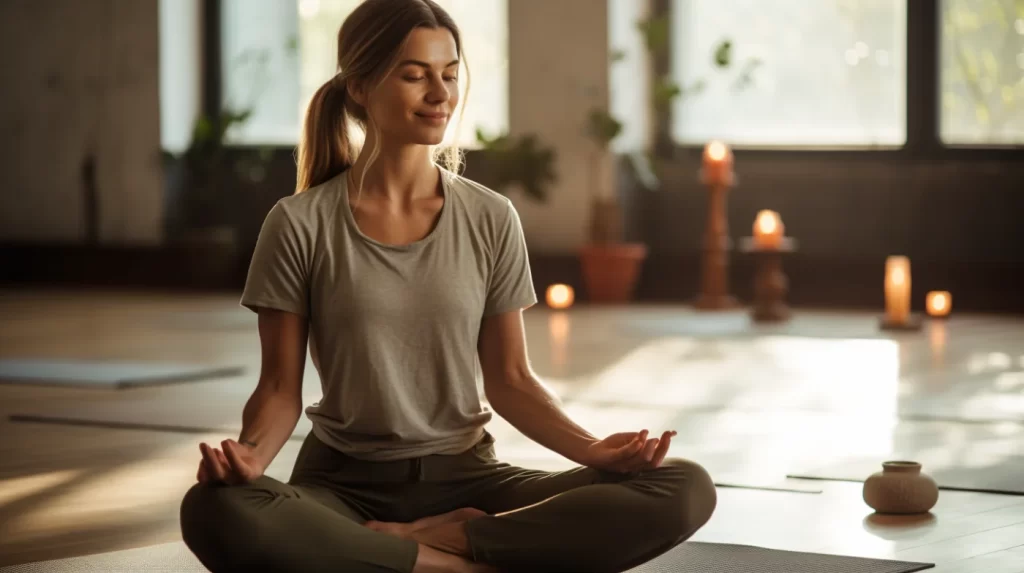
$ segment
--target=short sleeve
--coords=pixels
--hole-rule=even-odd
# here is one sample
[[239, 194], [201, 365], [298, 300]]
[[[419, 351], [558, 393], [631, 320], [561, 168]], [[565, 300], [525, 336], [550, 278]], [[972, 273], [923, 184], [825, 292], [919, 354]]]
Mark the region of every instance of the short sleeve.
[[499, 231], [493, 255], [492, 266], [484, 314], [488, 315], [526, 308], [536, 303], [537, 299], [533, 283], [527, 248], [519, 217], [513, 205], [509, 202], [505, 220]]
[[241, 300], [241, 305], [255, 312], [262, 306], [306, 316], [309, 312], [309, 271], [308, 258], [309, 245], [297, 231], [293, 222], [279, 201], [270, 211], [264, 221], [251, 260]]

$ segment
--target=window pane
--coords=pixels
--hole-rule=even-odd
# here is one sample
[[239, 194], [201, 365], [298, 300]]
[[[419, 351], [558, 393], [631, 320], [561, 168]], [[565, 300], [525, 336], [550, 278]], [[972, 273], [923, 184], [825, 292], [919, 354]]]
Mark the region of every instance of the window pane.
[[201, 55], [200, 7], [197, 0], [159, 0], [159, 36], [160, 116], [161, 146], [163, 150], [176, 153], [184, 151], [189, 145], [194, 123], [201, 109], [201, 89], [200, 85]]
[[1018, 0], [944, 0], [941, 4], [941, 137], [944, 142], [955, 144], [1024, 144], [1024, 4]]
[[234, 143], [295, 145], [299, 133], [300, 109], [298, 54], [295, 46], [298, 30], [298, 14], [293, 0], [222, 0], [222, 52], [223, 96], [224, 104], [235, 110], [253, 108], [252, 117], [244, 124], [228, 133], [228, 139]]
[[[225, 96], [237, 101], [255, 101], [249, 94], [261, 86], [262, 97], [258, 99], [253, 117], [244, 128], [233, 133], [233, 141], [241, 143], [273, 143], [293, 145], [297, 142], [306, 107], [314, 92], [335, 73], [338, 29], [360, 0], [222, 0], [224, 8]], [[438, 0], [460, 26], [466, 59], [471, 67], [470, 86], [459, 142], [467, 148], [475, 144], [475, 129], [479, 126], [493, 134], [508, 128], [507, 0]], [[229, 58], [240, 59], [247, 54], [263, 54], [268, 58], [263, 65], [251, 58], [229, 69]], [[454, 138], [457, 122], [453, 120], [448, 139]], [[265, 85], [255, 85], [259, 78], [269, 78]]]
[[[905, 82], [906, 2], [892, 0], [675, 0], [672, 5], [673, 77], [683, 88], [704, 80], [704, 91], [678, 97], [673, 108], [673, 136], [680, 142], [701, 144], [714, 137], [743, 145], [899, 145], [905, 142]], [[713, 54], [721, 40], [732, 40], [731, 67], [724, 69], [715, 66]], [[742, 81], [744, 67], [756, 61], [749, 84]]]

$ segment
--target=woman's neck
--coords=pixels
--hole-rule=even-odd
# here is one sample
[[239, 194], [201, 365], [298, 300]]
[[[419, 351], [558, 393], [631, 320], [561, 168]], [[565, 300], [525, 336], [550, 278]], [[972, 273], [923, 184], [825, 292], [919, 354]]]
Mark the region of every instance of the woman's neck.
[[361, 196], [376, 196], [395, 201], [405, 201], [435, 194], [437, 171], [430, 154], [430, 147], [423, 145], [410, 145], [398, 147], [390, 147], [382, 145], [377, 157], [368, 165], [373, 143], [367, 140], [352, 168], [352, 181], [356, 186], [362, 183]]

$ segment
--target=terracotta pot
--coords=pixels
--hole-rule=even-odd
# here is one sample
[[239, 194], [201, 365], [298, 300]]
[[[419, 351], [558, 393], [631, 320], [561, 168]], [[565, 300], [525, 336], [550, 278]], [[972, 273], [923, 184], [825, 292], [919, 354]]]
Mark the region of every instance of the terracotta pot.
[[928, 512], [937, 502], [939, 492], [936, 482], [928, 475], [921, 473], [921, 464], [910, 461], [887, 461], [882, 464], [883, 470], [872, 475], [865, 481], [863, 491], [864, 501], [879, 513], [898, 514], [912, 514]]
[[639, 243], [610, 243], [606, 244], [590, 244], [583, 247], [580, 254], [582, 272], [588, 300], [592, 302], [605, 303], [622, 303], [631, 301], [643, 262], [647, 254], [646, 245]]

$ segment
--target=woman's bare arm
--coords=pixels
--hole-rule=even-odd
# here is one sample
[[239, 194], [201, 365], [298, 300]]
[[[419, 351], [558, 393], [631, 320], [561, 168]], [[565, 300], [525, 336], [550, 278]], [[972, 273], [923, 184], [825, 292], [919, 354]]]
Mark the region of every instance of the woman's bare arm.
[[268, 308], [260, 308], [258, 312], [258, 326], [261, 345], [261, 370], [257, 388], [247, 402], [243, 411], [243, 426], [238, 443], [253, 447], [257, 457], [265, 469], [274, 459], [295, 428], [303, 409], [302, 386], [308, 338], [308, 319], [297, 314]]

